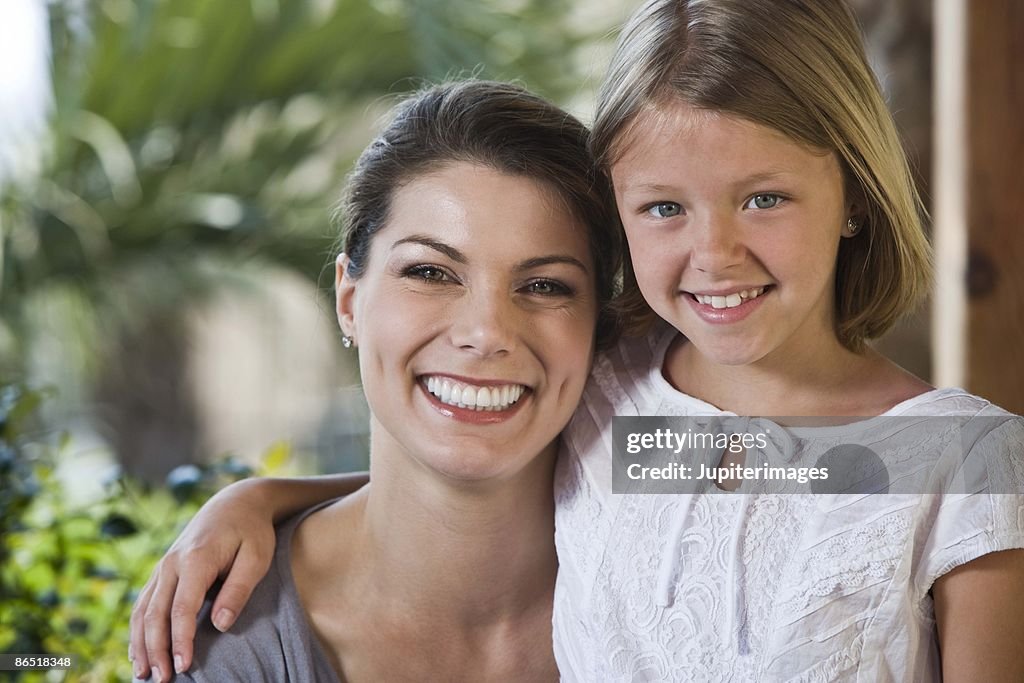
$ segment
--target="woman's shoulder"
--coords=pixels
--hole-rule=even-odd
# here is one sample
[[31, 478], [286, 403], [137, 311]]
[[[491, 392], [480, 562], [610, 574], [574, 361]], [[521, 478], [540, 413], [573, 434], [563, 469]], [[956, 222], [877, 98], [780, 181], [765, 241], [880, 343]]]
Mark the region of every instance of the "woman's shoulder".
[[270, 680], [279, 681], [336, 680], [333, 670], [318, 652], [315, 636], [311, 631], [290, 571], [291, 541], [296, 528], [307, 516], [328, 503], [321, 503], [284, 522], [278, 527], [277, 548], [270, 569], [254, 590], [246, 606], [230, 630], [222, 634], [211, 623], [212, 593], [204, 604], [198, 619], [192, 669], [179, 680], [203, 682]]

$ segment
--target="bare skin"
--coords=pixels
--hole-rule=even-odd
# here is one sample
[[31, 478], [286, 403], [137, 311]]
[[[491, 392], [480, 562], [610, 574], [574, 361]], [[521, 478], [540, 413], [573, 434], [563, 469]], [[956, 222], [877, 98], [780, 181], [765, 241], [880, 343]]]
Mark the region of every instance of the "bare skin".
[[[404, 495], [404, 511], [373, 503], [388, 498], [373, 485], [314, 514], [301, 524], [293, 541], [293, 571], [301, 599], [318, 638], [343, 680], [558, 680], [551, 648], [551, 616], [556, 558], [550, 531], [553, 520], [553, 500], [540, 486], [535, 500], [508, 500], [508, 510], [498, 510], [492, 505], [472, 513], [472, 500], [458, 510], [439, 513]], [[524, 552], [538, 535], [549, 540], [542, 552]], [[435, 526], [428, 548], [421, 526]], [[402, 656], [396, 658], [394, 643], [400, 643]], [[336, 545], [346, 548], [346, 553], [331, 552]]]
[[916, 377], [872, 349], [857, 354], [840, 346], [831, 360], [817, 365], [803, 359], [799, 378], [792, 373], [746, 367], [736, 369], [729, 366], [719, 366], [709, 369], [692, 359], [694, 348], [681, 339], [671, 348], [666, 358], [665, 375], [677, 389], [698, 397], [718, 407], [742, 415], [766, 414], [765, 405], [771, 406], [773, 415], [824, 416], [858, 416], [869, 417], [882, 414], [903, 401], [933, 389], [931, 385]]
[[1024, 639], [1024, 550], [1007, 550], [986, 555], [954, 569], [938, 579], [932, 589], [942, 662], [943, 679], [944, 683], [971, 683], [978, 681], [997, 683], [1010, 683], [1024, 680], [1024, 657], [1020, 653]]

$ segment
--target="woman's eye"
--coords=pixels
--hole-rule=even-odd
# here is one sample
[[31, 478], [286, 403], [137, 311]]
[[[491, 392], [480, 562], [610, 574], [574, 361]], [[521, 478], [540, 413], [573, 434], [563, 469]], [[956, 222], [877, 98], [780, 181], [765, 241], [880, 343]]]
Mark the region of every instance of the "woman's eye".
[[744, 208], [751, 209], [769, 209], [774, 208], [779, 205], [783, 199], [780, 195], [769, 193], [761, 193], [753, 196], [747, 203]]
[[428, 281], [439, 282], [450, 279], [445, 271], [439, 267], [428, 265], [418, 265], [405, 270], [405, 274], [412, 277]]
[[562, 295], [570, 293], [570, 289], [564, 285], [555, 281], [545, 280], [539, 280], [527, 284], [525, 289], [528, 293], [551, 296], [552, 295]]
[[647, 214], [657, 218], [669, 218], [681, 214], [682, 210], [681, 206], [677, 203], [673, 202], [659, 202], [649, 207], [646, 211]]

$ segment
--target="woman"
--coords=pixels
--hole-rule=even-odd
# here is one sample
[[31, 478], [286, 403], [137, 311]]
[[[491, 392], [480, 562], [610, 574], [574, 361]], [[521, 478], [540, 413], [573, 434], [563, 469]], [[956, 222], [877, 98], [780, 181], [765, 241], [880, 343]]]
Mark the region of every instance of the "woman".
[[[177, 680], [211, 681], [410, 680], [555, 680], [557, 675], [551, 647], [551, 609], [556, 567], [551, 490], [557, 438], [577, 405], [588, 374], [597, 328], [611, 332], [604, 309], [612, 294], [617, 242], [606, 186], [592, 173], [585, 127], [553, 105], [512, 85], [470, 81], [431, 88], [400, 104], [391, 123], [361, 156], [350, 179], [342, 212], [347, 226], [336, 268], [337, 315], [345, 346], [358, 347], [361, 376], [371, 410], [371, 484], [352, 496], [310, 509], [280, 528], [272, 570], [253, 593], [253, 605], [226, 635], [201, 622], [191, 669]], [[153, 668], [153, 680], [168, 679], [159, 665]]]

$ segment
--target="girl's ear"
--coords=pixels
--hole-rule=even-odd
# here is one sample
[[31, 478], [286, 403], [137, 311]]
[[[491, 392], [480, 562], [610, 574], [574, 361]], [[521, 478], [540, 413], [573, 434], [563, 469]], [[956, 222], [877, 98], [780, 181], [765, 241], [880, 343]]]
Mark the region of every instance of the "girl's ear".
[[342, 333], [347, 337], [356, 338], [356, 329], [354, 311], [354, 298], [356, 282], [347, 272], [350, 261], [349, 257], [344, 253], [340, 253], [336, 260], [336, 270], [335, 285], [337, 318]]
[[846, 223], [852, 219], [857, 224], [863, 225], [867, 218], [867, 203], [863, 195], [863, 190], [854, 183], [848, 181], [846, 192], [846, 211], [844, 223]]

